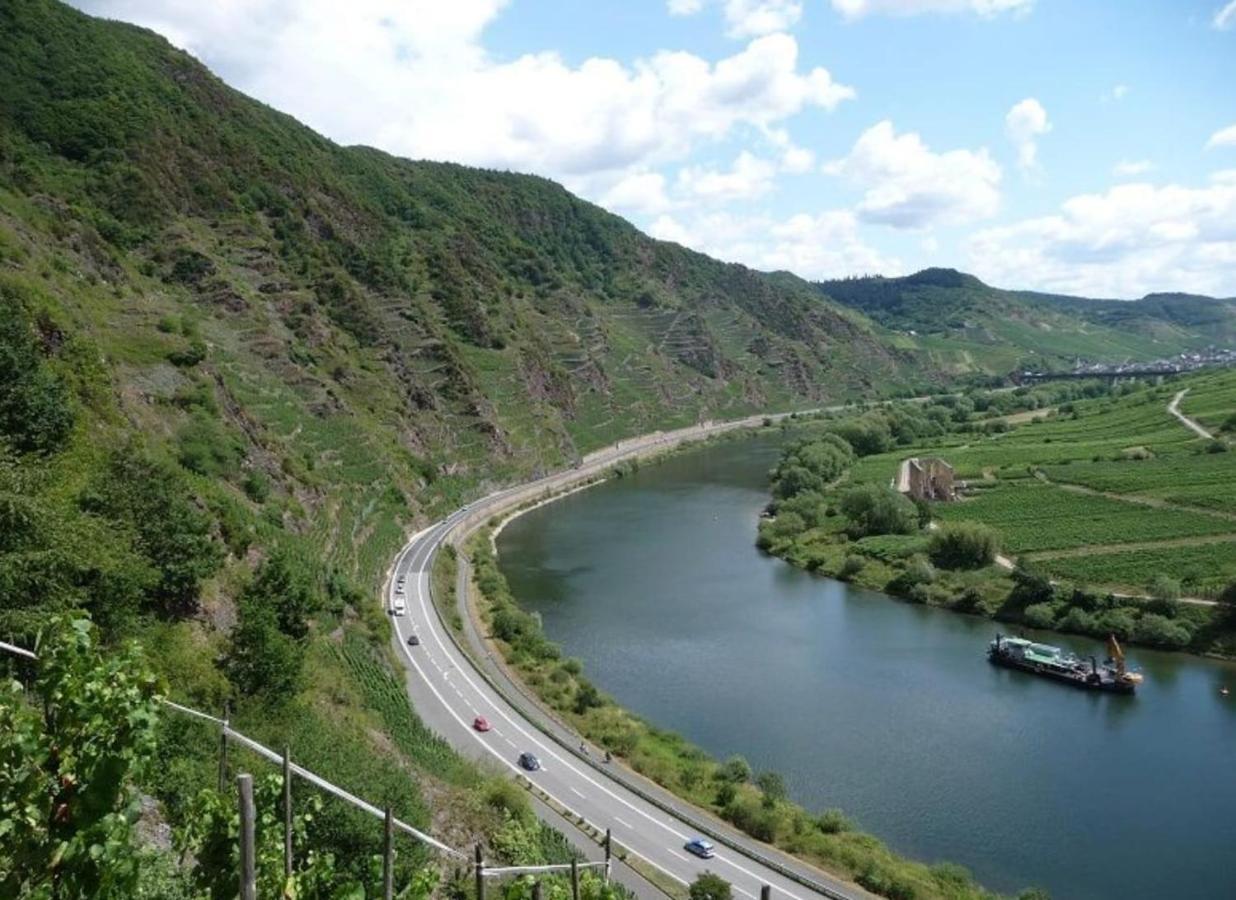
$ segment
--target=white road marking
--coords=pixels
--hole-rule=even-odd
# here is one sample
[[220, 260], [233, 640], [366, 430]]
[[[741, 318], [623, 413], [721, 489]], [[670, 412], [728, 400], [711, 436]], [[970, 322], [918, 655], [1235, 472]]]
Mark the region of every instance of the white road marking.
[[583, 793], [573, 786], [570, 786], [570, 790], [582, 798], [586, 797]]
[[634, 830], [634, 827], [622, 819], [615, 816], [615, 821], [620, 825], [624, 827], [629, 829]]
[[[502, 705], [489, 698], [461, 667], [460, 674], [476, 694], [493, 707], [496, 713], [551, 757], [563, 763], [566, 769], [638, 815], [678, 838], [685, 840], [685, 836], [675, 828], [615, 793], [572, 765], [541, 739], [534, 737], [506, 712]], [[416, 547], [417, 541], [425, 541], [433, 527], [424, 530], [406, 544], [396, 563], [397, 572], [410, 551], [414, 551], [414, 571], [417, 576], [417, 593], [426, 626], [449, 661], [450, 652], [437, 629], [425, 599], [426, 590], [429, 573], [425, 568], [415, 568], [415, 559], [427, 546], [426, 563], [460, 517], [456, 513], [437, 525], [438, 534], [429, 540], [424, 547]], [[394, 625], [403, 653], [448, 713], [464, 730], [470, 730], [425, 674], [406, 646], [400, 626], [400, 619], [396, 618]], [[714, 858], [762, 884], [767, 879], [724, 857]], [[514, 764], [502, 757], [491, 747], [482, 741], [482, 746], [518, 774], [523, 774]], [[686, 884], [684, 880], [661, 866], [656, 867], [678, 882]], [[780, 891], [793, 900], [805, 899], [781, 886]], [[569, 808], [544, 788], [539, 788], [552, 800], [565, 808]], [[580, 816], [588, 824], [595, 828], [595, 824]], [[669, 851], [685, 860], [679, 853]], [[480, 739], [479, 735], [473, 733], [474, 738]], [[647, 859], [655, 866], [655, 861]]]

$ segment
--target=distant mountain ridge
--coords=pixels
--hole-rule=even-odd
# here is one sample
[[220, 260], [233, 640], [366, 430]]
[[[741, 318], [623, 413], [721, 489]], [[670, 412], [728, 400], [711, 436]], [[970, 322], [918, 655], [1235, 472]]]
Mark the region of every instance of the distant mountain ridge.
[[1138, 300], [1098, 299], [993, 288], [970, 274], [944, 268], [929, 268], [907, 276], [890, 278], [875, 276], [822, 281], [815, 284], [821, 295], [859, 311], [887, 328], [901, 333], [904, 345], [928, 351], [946, 369], [957, 372], [976, 368], [1006, 372], [1022, 365], [1057, 367], [1076, 358], [1100, 361], [1149, 360], [1213, 346], [1236, 346], [1236, 300], [1177, 293], [1152, 293]]

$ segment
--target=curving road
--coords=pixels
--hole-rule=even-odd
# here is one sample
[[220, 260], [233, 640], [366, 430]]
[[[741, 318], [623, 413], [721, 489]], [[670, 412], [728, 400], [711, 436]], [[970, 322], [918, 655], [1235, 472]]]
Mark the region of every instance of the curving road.
[[[470, 756], [489, 760], [512, 775], [525, 776], [550, 799], [599, 831], [611, 828], [614, 841], [676, 881], [686, 885], [707, 869], [731, 881], [737, 895], [756, 900], [763, 885], [770, 885], [776, 897], [811, 900], [819, 896], [862, 898], [870, 896], [863, 890], [759, 845], [735, 830], [708, 819], [710, 828], [725, 835], [728, 845], [718, 844], [716, 857], [706, 861], [687, 854], [682, 845], [699, 834], [685, 818], [692, 817], [689, 808], [678, 800], [679, 813], [672, 813], [640, 796], [610, 775], [605, 766], [587, 763], [530, 721], [489, 683], [447, 631], [430, 596], [430, 573], [435, 552], [447, 541], [530, 499], [562, 489], [604, 471], [616, 461], [658, 450], [685, 440], [759, 423], [762, 417], [704, 426], [632, 440], [589, 456], [576, 468], [527, 485], [498, 492], [459, 511], [414, 536], [397, 557], [387, 589], [388, 608], [394, 610], [398, 581], [403, 578], [406, 612], [393, 618], [399, 651], [408, 669], [407, 691], [419, 715], [454, 747]], [[518, 766], [518, 756], [525, 750], [537, 754], [544, 767], [529, 774]], [[734, 848], [742, 847], [796, 874], [813, 888]], [[493, 728], [483, 734], [471, 726], [477, 716], [484, 716]], [[542, 809], [549, 822], [560, 827], [564, 820]], [[419, 645], [408, 646], [407, 638], [415, 633]]]

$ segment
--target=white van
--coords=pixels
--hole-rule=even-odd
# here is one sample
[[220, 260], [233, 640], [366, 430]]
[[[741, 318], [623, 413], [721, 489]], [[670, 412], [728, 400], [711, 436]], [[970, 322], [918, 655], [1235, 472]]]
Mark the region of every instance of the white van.
[[403, 595], [399, 594], [395, 598], [392, 610], [394, 615], [399, 616], [403, 616], [406, 612], [406, 603]]

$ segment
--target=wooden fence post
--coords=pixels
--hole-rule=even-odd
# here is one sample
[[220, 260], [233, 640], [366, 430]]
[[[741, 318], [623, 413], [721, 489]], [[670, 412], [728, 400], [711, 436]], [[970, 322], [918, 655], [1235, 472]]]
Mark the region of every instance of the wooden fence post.
[[240, 825], [240, 900], [256, 900], [255, 811], [254, 807], [252, 775], [242, 774], [237, 778]]
[[572, 896], [573, 900], [579, 900], [580, 895], [579, 884], [579, 880], [578, 863], [576, 859], [572, 857], [571, 864], [571, 882]]
[[484, 882], [482, 852], [481, 845], [478, 843], [475, 848], [475, 870], [476, 900], [484, 900], [484, 893], [485, 891]]
[[220, 734], [220, 741], [218, 781], [218, 789], [221, 794], [227, 789], [227, 732], [229, 725], [230, 708], [226, 704], [223, 711], [223, 722]]
[[[606, 884], [610, 877], [611, 871], [612, 849], [612, 833], [610, 828], [607, 828], [605, 833], [604, 850], [604, 858], [605, 862], [604, 877]], [[767, 900], [767, 898], [762, 899]]]
[[383, 900], [393, 900], [393, 836], [394, 832], [393, 821], [393, 814], [391, 806], [386, 805], [385, 812], [384, 846], [383, 867]]
[[285, 881], [291, 878], [293, 867], [293, 840], [292, 836], [293, 824], [293, 818], [291, 796], [291, 773], [290, 748], [285, 746], [282, 761], [284, 829], [284, 871]]

